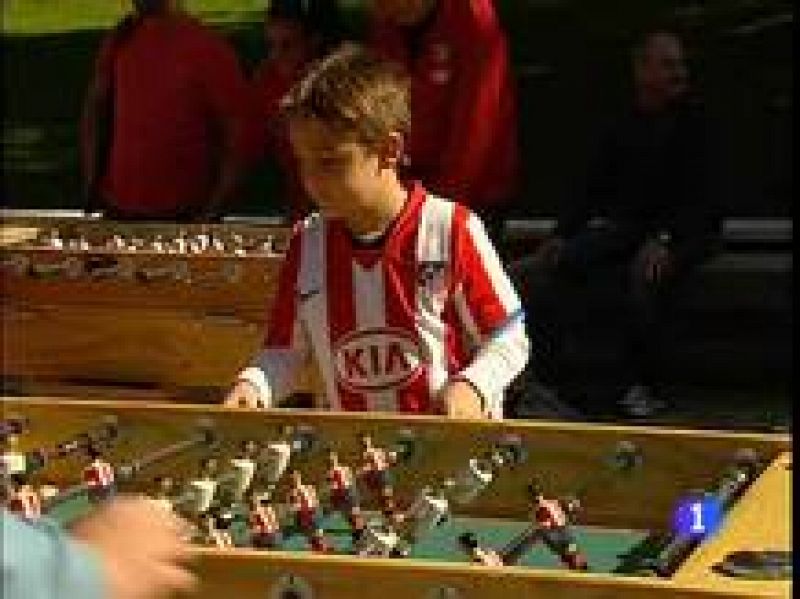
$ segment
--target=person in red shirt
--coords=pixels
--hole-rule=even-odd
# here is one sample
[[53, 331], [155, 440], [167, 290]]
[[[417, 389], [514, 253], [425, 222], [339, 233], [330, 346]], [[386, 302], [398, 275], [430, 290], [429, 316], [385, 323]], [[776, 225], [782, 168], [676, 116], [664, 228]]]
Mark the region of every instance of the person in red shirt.
[[280, 167], [284, 178], [283, 193], [291, 208], [292, 221], [304, 216], [311, 210], [311, 203], [302, 186], [285, 124], [279, 116], [281, 101], [293, 86], [303, 75], [308, 64], [325, 53], [338, 39], [338, 20], [337, 6], [335, 0], [272, 0], [267, 11], [264, 26], [264, 36], [268, 51], [268, 55], [255, 70], [253, 80], [259, 140], [259, 153], [275, 159]]
[[252, 117], [249, 89], [235, 54], [223, 39], [183, 12], [180, 0], [134, 0], [135, 10], [102, 43], [84, 106], [82, 118], [82, 148], [85, 186], [90, 208], [104, 208], [108, 217], [127, 220], [204, 220], [217, 214], [232, 196], [250, 152], [247, 130]]
[[492, 0], [371, 0], [371, 47], [381, 56], [398, 62], [406, 68], [412, 79], [412, 125], [407, 149], [408, 167], [411, 176], [422, 181], [433, 192], [456, 199], [476, 211], [496, 234], [502, 209], [517, 191], [519, 164], [516, 93], [511, 75], [506, 37], [500, 26]]

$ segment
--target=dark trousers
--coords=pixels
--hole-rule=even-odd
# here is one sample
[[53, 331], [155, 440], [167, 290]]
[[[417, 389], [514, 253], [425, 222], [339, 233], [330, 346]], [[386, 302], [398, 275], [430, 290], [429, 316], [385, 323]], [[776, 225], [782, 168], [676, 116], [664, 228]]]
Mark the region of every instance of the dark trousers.
[[[538, 382], [561, 389], [573, 378], [574, 373], [566, 372], [564, 366], [565, 344], [571, 342], [581, 344], [581, 333], [602, 329], [601, 351], [618, 355], [617, 367], [611, 375], [612, 387], [617, 389], [637, 383], [658, 388], [665, 383], [662, 353], [677, 301], [696, 267], [708, 258], [715, 245], [706, 237], [671, 245], [672, 261], [668, 274], [656, 282], [647, 280], [640, 269], [634, 268], [637, 256], [646, 239], [639, 231], [611, 225], [603, 228], [583, 230], [566, 240], [560, 259], [555, 266], [544, 265], [533, 258], [524, 258], [510, 268], [526, 308], [528, 332], [532, 342], [530, 373]], [[621, 341], [621, 346], [612, 342], [615, 337]]]

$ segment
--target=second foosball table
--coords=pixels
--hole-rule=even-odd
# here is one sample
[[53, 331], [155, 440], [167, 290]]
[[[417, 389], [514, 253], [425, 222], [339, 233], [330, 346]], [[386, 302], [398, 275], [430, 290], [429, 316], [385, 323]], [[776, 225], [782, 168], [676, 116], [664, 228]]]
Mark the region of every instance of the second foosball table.
[[[3, 378], [18, 392], [48, 392], [62, 386], [135, 386], [153, 391], [168, 389], [173, 396], [184, 390], [189, 397], [203, 397], [206, 391], [227, 386], [237, 372], [259, 348], [291, 231], [287, 225], [242, 223], [182, 225], [165, 223], [121, 223], [74, 217], [16, 216], [5, 216], [0, 231], [2, 258], [2, 323], [4, 343]], [[313, 387], [313, 381], [300, 386]]]

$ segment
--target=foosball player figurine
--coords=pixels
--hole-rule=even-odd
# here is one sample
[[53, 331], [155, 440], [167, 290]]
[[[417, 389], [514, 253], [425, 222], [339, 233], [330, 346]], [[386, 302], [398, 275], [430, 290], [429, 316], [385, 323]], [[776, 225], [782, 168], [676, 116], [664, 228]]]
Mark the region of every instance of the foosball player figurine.
[[254, 548], [261, 549], [274, 549], [280, 546], [282, 539], [280, 522], [273, 504], [271, 498], [250, 494], [250, 510], [248, 516], [248, 524], [250, 532], [251, 543]]
[[25, 473], [27, 470], [26, 458], [25, 454], [19, 451], [19, 438], [17, 434], [11, 433], [6, 436], [3, 443], [3, 451], [0, 455], [0, 476], [6, 477], [18, 473]]
[[388, 521], [378, 526], [367, 526], [354, 544], [355, 553], [360, 556], [382, 557], [403, 558], [408, 556], [410, 552], [406, 544], [391, 524]]
[[23, 473], [15, 473], [10, 476], [8, 492], [7, 506], [8, 511], [29, 522], [33, 522], [41, 517], [42, 511], [41, 499], [38, 493], [29, 483], [27, 475]]
[[168, 512], [173, 512], [174, 510], [173, 495], [175, 486], [174, 481], [171, 477], [166, 476], [162, 477], [156, 477], [154, 480], [154, 491], [152, 497], [152, 501], [154, 504]]
[[218, 486], [218, 481], [216, 480], [217, 468], [217, 462], [215, 458], [204, 458], [200, 464], [198, 477], [188, 482], [188, 490], [191, 495], [191, 501], [189, 509], [190, 515], [200, 518], [210, 510], [216, 494]]
[[491, 484], [495, 477], [494, 468], [498, 466], [492, 459], [496, 457], [493, 453], [489, 453], [479, 458], [471, 458], [464, 469], [453, 478], [446, 481], [448, 493], [454, 502], [460, 505], [464, 505], [472, 502]]
[[443, 489], [435, 490], [430, 487], [424, 487], [419, 493], [413, 502], [402, 516], [401, 528], [412, 543], [416, 541], [426, 533], [447, 521], [450, 515], [450, 505]]
[[[277, 439], [266, 444], [261, 452], [259, 462], [259, 482], [266, 483], [267, 488], [270, 492], [274, 490], [286, 472], [288, 468], [292, 455], [293, 446], [292, 439], [295, 430], [290, 426], [283, 426]], [[263, 481], [261, 480], [263, 472]]]
[[329, 553], [332, 549], [325, 535], [320, 523], [321, 518], [320, 505], [316, 489], [311, 485], [303, 483], [302, 476], [298, 470], [293, 470], [290, 475], [290, 487], [288, 495], [288, 503], [290, 511], [294, 514], [296, 528], [306, 535], [314, 552], [323, 553]]
[[201, 514], [203, 537], [202, 541], [204, 545], [215, 547], [222, 549], [234, 548], [234, 544], [230, 532], [231, 519], [216, 509], [212, 509]]
[[532, 518], [537, 530], [532, 542], [540, 538], [550, 550], [557, 554], [561, 560], [570, 570], [586, 570], [588, 567], [586, 559], [578, 548], [570, 527], [569, 515], [560, 501], [556, 499], [547, 499], [540, 485], [535, 483], [528, 486], [528, 491], [531, 502]]
[[328, 454], [328, 469], [326, 475], [326, 480], [329, 489], [331, 510], [340, 512], [347, 518], [352, 530], [354, 540], [360, 536], [366, 526], [366, 522], [361, 510], [358, 492], [351, 467], [341, 464], [338, 454], [331, 450]]
[[98, 503], [112, 498], [116, 491], [115, 472], [113, 466], [104, 459], [102, 451], [98, 448], [94, 446], [90, 446], [87, 451], [89, 457], [91, 461], [83, 470], [83, 479], [87, 486], [89, 499], [93, 502]]
[[471, 532], [465, 532], [458, 537], [458, 544], [462, 551], [467, 554], [472, 563], [493, 567], [502, 567], [504, 564], [499, 554], [495, 551], [491, 549], [481, 547], [475, 534]]
[[242, 505], [246, 494], [250, 488], [254, 479], [257, 465], [256, 461], [258, 450], [258, 446], [255, 441], [250, 440], [242, 443], [239, 454], [235, 458], [231, 459], [230, 464], [232, 472], [232, 479], [230, 487], [232, 501], [236, 504]]
[[375, 445], [370, 434], [361, 434], [362, 461], [359, 472], [367, 489], [380, 498], [382, 505], [382, 511], [385, 517], [391, 520], [396, 518], [396, 509], [394, 497], [393, 479], [391, 468], [396, 462], [398, 455]]
[[43, 505], [45, 505], [54, 498], [59, 495], [60, 491], [59, 487], [50, 479], [43, 479], [38, 489], [38, 493]]

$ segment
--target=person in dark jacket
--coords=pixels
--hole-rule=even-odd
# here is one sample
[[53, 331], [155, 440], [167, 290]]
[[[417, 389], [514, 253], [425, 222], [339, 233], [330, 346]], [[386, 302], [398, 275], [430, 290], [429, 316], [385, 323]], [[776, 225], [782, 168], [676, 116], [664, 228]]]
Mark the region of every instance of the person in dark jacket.
[[[539, 246], [536, 254], [517, 267], [532, 288], [527, 294], [532, 322], [541, 321], [549, 314], [563, 325], [573, 320], [564, 314], [573, 308], [589, 315], [598, 290], [622, 287], [626, 298], [624, 322], [619, 323], [624, 334], [626, 376], [620, 381], [626, 390], [619, 404], [625, 415], [648, 416], [665, 406], [664, 383], [659, 356], [662, 343], [662, 326], [678, 283], [711, 253], [720, 225], [709, 183], [712, 170], [709, 126], [701, 104], [691, 92], [683, 43], [674, 32], [659, 30], [649, 32], [633, 50], [632, 63], [635, 92], [632, 102], [612, 124], [602, 138], [584, 190], [562, 210], [555, 232]], [[559, 353], [561, 332], [553, 334], [554, 355]]]

